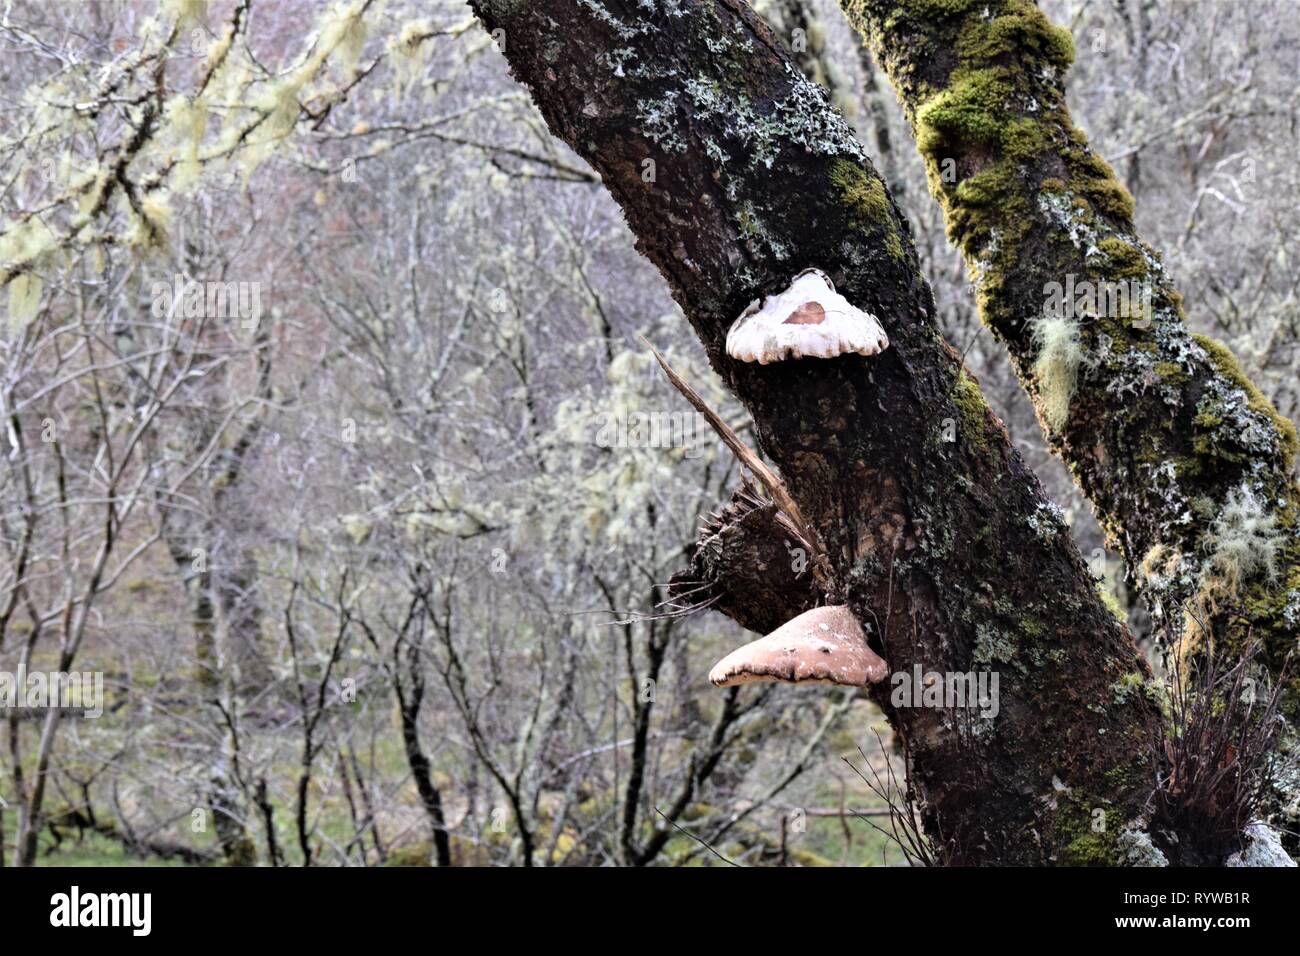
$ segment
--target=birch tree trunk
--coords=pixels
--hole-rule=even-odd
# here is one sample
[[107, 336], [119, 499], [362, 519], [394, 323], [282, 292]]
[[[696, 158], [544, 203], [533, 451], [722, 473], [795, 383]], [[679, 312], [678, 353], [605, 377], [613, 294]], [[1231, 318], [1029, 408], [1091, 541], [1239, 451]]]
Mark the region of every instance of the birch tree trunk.
[[[1031, 0], [841, 0], [849, 20], [861, 31], [901, 99], [928, 170], [931, 190], [943, 207], [951, 240], [962, 250], [975, 283], [983, 319], [1007, 348], [1052, 446], [1068, 465], [1155, 612], [1178, 620], [1191, 648], [1204, 646], [1208, 635], [1227, 653], [1237, 657], [1253, 640], [1262, 643], [1261, 659], [1276, 676], [1300, 636], [1300, 493], [1293, 477], [1297, 431], [1252, 384], [1225, 345], [1187, 330], [1182, 301], [1158, 255], [1135, 231], [1131, 196], [1073, 123], [1065, 101], [1064, 78], [1075, 54], [1069, 32], [1053, 26]], [[1289, 670], [1282, 708], [1292, 719], [1300, 715], [1300, 676]], [[1066, 314], [1043, 322], [1045, 305], [1057, 310]]]
[[[647, 256], [665, 276], [715, 368], [752, 414], [755, 436], [826, 545], [834, 579], [828, 597], [851, 605], [896, 673], [994, 671], [1001, 677], [997, 717], [939, 707], [893, 706], [888, 682], [872, 691], [909, 752], [909, 781], [924, 805], [926, 828], [958, 863], [1119, 863], [1140, 834], [1154, 738], [1154, 709], [1145, 695], [1116, 690], [1150, 676], [1124, 628], [1105, 607], [1061, 519], [934, 324], [932, 294], [920, 275], [907, 226], [849, 128], [756, 16], [739, 0], [685, 0], [661, 11], [639, 2], [476, 0], [472, 4], [553, 129], [599, 171]], [[726, 357], [726, 329], [752, 298], [779, 291], [807, 267], [821, 268], [852, 303], [879, 316], [892, 344], [881, 355], [750, 365]], [[763, 617], [793, 613], [806, 590], [768, 591]]]

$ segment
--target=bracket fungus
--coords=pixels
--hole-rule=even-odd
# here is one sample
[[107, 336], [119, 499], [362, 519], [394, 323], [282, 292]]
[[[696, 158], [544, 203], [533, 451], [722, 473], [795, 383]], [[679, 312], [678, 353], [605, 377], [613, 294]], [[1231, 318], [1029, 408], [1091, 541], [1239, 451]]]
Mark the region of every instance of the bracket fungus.
[[888, 339], [876, 316], [855, 307], [836, 291], [828, 276], [818, 269], [808, 269], [796, 276], [786, 291], [765, 298], [761, 306], [756, 298], [730, 328], [726, 342], [727, 354], [741, 361], [767, 364], [791, 358], [829, 358], [848, 353], [875, 355], [888, 347]]
[[868, 646], [866, 637], [855, 615], [845, 606], [822, 606], [801, 613], [768, 635], [729, 654], [714, 666], [709, 675], [710, 681], [720, 687], [763, 682], [813, 683], [858, 686], [879, 683], [888, 676], [888, 664]]

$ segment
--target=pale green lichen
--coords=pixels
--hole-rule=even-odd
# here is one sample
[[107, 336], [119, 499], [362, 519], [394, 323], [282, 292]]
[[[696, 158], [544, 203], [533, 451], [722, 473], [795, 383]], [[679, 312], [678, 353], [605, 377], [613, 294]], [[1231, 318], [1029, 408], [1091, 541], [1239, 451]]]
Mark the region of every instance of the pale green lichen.
[[1167, 867], [1169, 863], [1164, 853], [1154, 844], [1148, 831], [1128, 829], [1122, 832], [1117, 841], [1122, 863], [1134, 867]]
[[1016, 654], [1016, 644], [1011, 638], [980, 623], [977, 627], [977, 638], [971, 659], [976, 665], [985, 666], [997, 662], [1009, 664], [1014, 661]]
[[1274, 867], [1295, 868], [1298, 864], [1288, 854], [1282, 844], [1278, 832], [1264, 823], [1253, 822], [1244, 827], [1245, 849], [1231, 855], [1223, 864], [1228, 867]]
[[1077, 387], [1079, 370], [1086, 360], [1086, 355], [1082, 347], [1079, 325], [1074, 319], [1056, 316], [1045, 316], [1034, 323], [1033, 338], [1039, 349], [1033, 368], [1040, 406], [1045, 421], [1053, 431], [1059, 432], [1068, 420], [1072, 398]]
[[[726, 88], [716, 76], [702, 75], [686, 79], [683, 84], [692, 117], [719, 121], [727, 139], [741, 145], [752, 169], [758, 166], [771, 169], [783, 149], [795, 144], [816, 155], [849, 157], [860, 162], [866, 162], [865, 153], [842, 117], [828, 108], [823, 89], [786, 64], [790, 86], [788, 96], [774, 102], [755, 104], [743, 93]], [[644, 122], [653, 118], [655, 127], [646, 132], [658, 141], [666, 137], [665, 128], [671, 119], [675, 137], [678, 125], [675, 102], [658, 105], [640, 102], [637, 109]]]
[[1112, 685], [1111, 690], [1114, 696], [1114, 704], [1123, 705], [1135, 694], [1140, 692], [1145, 682], [1144, 676], [1140, 673], [1135, 671], [1126, 674]]
[[1037, 510], [1028, 516], [1027, 523], [1043, 543], [1051, 543], [1063, 533], [1068, 533], [1069, 529], [1060, 507], [1053, 502], [1047, 501], [1041, 503]]
[[1283, 545], [1282, 536], [1277, 526], [1277, 517], [1270, 509], [1266, 509], [1251, 489], [1244, 485], [1232, 492], [1205, 537], [1205, 548], [1208, 553], [1206, 571], [1230, 594], [1237, 593], [1242, 581], [1262, 574], [1270, 583], [1278, 578], [1278, 557]]

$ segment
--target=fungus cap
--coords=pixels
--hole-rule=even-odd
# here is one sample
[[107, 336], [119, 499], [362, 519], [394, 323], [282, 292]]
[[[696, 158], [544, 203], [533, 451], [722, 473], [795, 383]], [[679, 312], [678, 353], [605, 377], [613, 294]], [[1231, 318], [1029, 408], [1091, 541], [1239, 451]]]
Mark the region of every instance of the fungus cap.
[[888, 675], [887, 663], [869, 647], [857, 617], [845, 606], [825, 606], [803, 612], [768, 635], [729, 654], [714, 666], [708, 677], [716, 687], [765, 682], [811, 683], [860, 686], [882, 682]]
[[889, 346], [887, 336], [875, 316], [853, 306], [835, 290], [828, 276], [816, 268], [798, 274], [785, 291], [765, 299], [760, 307], [757, 298], [733, 324], [727, 336], [726, 347], [730, 357], [743, 361], [767, 364], [791, 358], [829, 358], [848, 353], [875, 355]]

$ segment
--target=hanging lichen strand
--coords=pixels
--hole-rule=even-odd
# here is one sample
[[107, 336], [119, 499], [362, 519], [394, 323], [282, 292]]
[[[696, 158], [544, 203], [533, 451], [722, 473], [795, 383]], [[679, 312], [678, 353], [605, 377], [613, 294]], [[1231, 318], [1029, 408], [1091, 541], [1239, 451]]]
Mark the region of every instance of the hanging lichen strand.
[[[426, 20], [410, 21], [365, 64], [360, 59], [379, 5], [375, 0], [347, 0], [320, 11], [314, 23], [305, 23], [281, 62], [256, 58], [248, 45], [250, 0], [235, 3], [211, 35], [195, 28], [206, 6], [194, 0], [170, 0], [138, 25], [135, 49], [116, 60], [102, 76], [81, 69], [60, 71], [27, 93], [30, 110], [15, 130], [21, 142], [41, 144], [59, 158], [49, 166], [54, 195], [39, 209], [0, 224], [0, 288], [7, 291], [10, 326], [19, 327], [37, 312], [47, 272], [58, 255], [81, 247], [94, 249], [100, 265], [105, 248], [126, 248], [143, 258], [160, 253], [168, 243], [173, 201], [187, 196], [219, 175], [237, 174], [246, 186], [260, 165], [278, 152], [294, 151], [293, 135], [305, 119], [319, 126], [334, 108], [346, 102], [353, 86], [385, 59], [392, 59], [398, 91], [429, 49], [431, 38], [463, 32], [470, 22], [438, 31]], [[117, 122], [116, 112], [80, 106], [68, 110], [62, 103], [92, 104], [106, 90], [141, 82], [156, 85], [161, 95], [143, 98], [123, 111], [126, 123]], [[352, 163], [374, 158], [389, 149], [387, 141], [377, 140]], [[0, 135], [0, 150], [16, 145]]]
[[[913, 126], [932, 192], [943, 207], [950, 239], [965, 255], [984, 321], [1007, 346], [1049, 438], [1097, 509], [1104, 528], [1154, 607], [1172, 615], [1190, 606], [1188, 636], [1197, 644], [1203, 636], [1191, 620], [1207, 619], [1222, 647], [1237, 653], [1250, 637], [1264, 640], [1264, 660], [1276, 674], [1300, 632], [1300, 501], [1292, 475], [1297, 433], [1247, 378], [1226, 346], [1188, 331], [1181, 299], [1157, 254], [1136, 235], [1131, 196], [1073, 123], [1064, 98], [1064, 77], [1075, 55], [1069, 32], [1053, 26], [1030, 0], [844, 0], [842, 6], [890, 77]], [[1142, 290], [1113, 308], [1075, 300], [1067, 293], [1085, 283]], [[1242, 565], [1237, 545], [1244, 534], [1274, 558]], [[1286, 708], [1294, 716], [1300, 708], [1299, 685], [1292, 686]], [[1045, 316], [1064, 303], [1068, 314]]]

